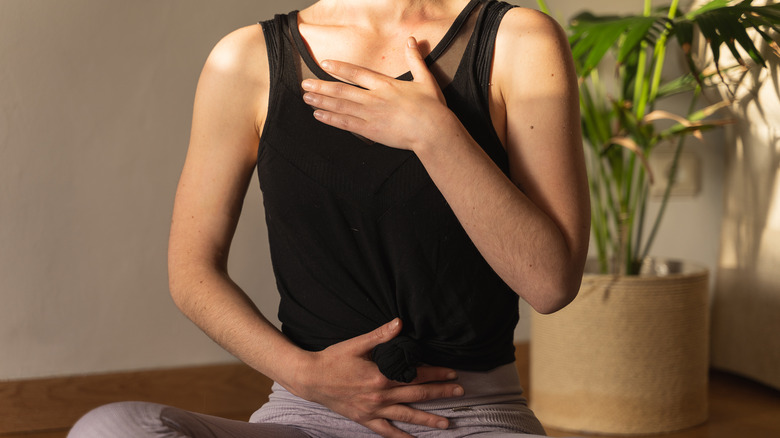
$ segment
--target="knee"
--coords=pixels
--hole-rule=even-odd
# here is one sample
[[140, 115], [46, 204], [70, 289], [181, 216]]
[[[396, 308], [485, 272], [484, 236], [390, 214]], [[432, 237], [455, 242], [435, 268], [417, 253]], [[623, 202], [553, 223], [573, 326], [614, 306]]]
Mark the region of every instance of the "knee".
[[164, 406], [151, 403], [137, 402], [119, 402], [101, 406], [90, 411], [80, 418], [72, 428], [66, 438], [107, 438], [136, 437], [151, 436], [150, 432], [161, 424], [160, 414]]

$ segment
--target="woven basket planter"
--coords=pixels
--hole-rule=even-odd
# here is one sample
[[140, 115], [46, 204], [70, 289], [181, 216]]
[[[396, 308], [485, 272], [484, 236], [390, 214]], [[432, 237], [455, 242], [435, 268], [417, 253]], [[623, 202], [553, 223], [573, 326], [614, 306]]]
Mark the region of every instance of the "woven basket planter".
[[545, 426], [572, 432], [612, 434], [649, 434], [675, 431], [703, 423], [707, 417], [708, 350], [709, 343], [708, 273], [705, 269], [677, 262], [650, 261], [640, 276], [585, 275], [578, 297], [569, 306], [551, 315], [533, 314], [531, 324], [530, 387], [529, 399], [532, 408]]

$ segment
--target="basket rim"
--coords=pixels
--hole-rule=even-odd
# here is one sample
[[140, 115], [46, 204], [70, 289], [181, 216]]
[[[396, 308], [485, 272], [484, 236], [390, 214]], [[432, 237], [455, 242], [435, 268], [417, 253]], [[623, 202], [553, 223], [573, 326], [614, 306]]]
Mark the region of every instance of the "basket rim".
[[666, 257], [649, 257], [644, 260], [641, 272], [637, 275], [613, 274], [614, 273], [603, 274], [598, 272], [598, 260], [594, 257], [588, 257], [583, 274], [583, 279], [588, 278], [598, 279], [599, 278], [619, 278], [623, 281], [640, 281], [668, 279], [683, 278], [694, 278], [700, 276], [708, 276], [710, 272], [708, 268], [697, 263], [690, 262], [686, 260]]

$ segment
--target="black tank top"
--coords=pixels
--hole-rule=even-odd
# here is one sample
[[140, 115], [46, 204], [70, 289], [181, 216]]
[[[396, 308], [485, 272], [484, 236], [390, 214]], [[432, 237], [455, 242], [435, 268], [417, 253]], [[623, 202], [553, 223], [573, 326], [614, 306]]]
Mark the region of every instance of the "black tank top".
[[[513, 332], [518, 320], [518, 295], [505, 284], [482, 257], [414, 153], [375, 144], [353, 134], [320, 123], [312, 116], [313, 109], [302, 101], [301, 80], [310, 77], [336, 81], [316, 64], [298, 31], [297, 11], [261, 23], [266, 41], [271, 74], [269, 108], [258, 152], [258, 172], [263, 198], [274, 273], [281, 298], [279, 316], [284, 334], [303, 349], [315, 351], [370, 331], [398, 316], [403, 320], [403, 335], [375, 350], [372, 356], [386, 376], [401, 381], [411, 380], [419, 363], [477, 371], [484, 371], [514, 361]], [[448, 106], [502, 171], [508, 174], [508, 158], [489, 117], [488, 90], [495, 37], [500, 20], [511, 5], [496, 1], [472, 0], [426, 60], [439, 82]], [[398, 78], [412, 80], [410, 72]]]

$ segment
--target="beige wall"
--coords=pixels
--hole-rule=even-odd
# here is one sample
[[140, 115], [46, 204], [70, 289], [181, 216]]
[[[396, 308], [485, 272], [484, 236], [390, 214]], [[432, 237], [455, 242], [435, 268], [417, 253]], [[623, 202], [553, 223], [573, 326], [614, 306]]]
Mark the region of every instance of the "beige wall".
[[[187, 146], [193, 94], [201, 66], [215, 42], [231, 30], [288, 9], [305, 6], [306, 1], [206, 0], [67, 0], [1, 0], [0, 11], [0, 257], [0, 379], [184, 365], [229, 360], [229, 356], [216, 347], [177, 311], [167, 292], [166, 256], [167, 234], [174, 191]], [[273, 318], [275, 302], [259, 194], [255, 180], [237, 236], [231, 268], [234, 275]]]
[[[732, 71], [732, 79], [740, 86], [733, 92], [720, 88], [720, 94], [734, 99], [733, 114], [737, 121], [730, 129], [730, 144], [727, 149], [728, 164], [724, 179], [726, 186], [724, 225], [721, 233], [722, 248], [720, 254], [716, 293], [713, 304], [712, 361], [713, 366], [747, 376], [780, 390], [780, 321], [777, 317], [780, 312], [780, 277], [777, 270], [780, 265], [780, 59], [771, 56], [772, 49], [754, 34], [754, 40], [767, 61], [768, 69], [754, 69], [743, 75]], [[733, 62], [732, 58], [727, 55], [721, 58], [721, 62]], [[775, 1], [758, 1], [758, 4], [779, 3]]]
[[[174, 190], [188, 141], [192, 97], [200, 68], [214, 42], [231, 30], [291, 9], [303, 7], [309, 1], [207, 0], [0, 0], [0, 316], [0, 380], [220, 362], [232, 360], [181, 315], [169, 299], [165, 266], [166, 239]], [[720, 178], [723, 170], [717, 154], [708, 154], [704, 164], [704, 192], [695, 198], [676, 200], [655, 254], [682, 256], [714, 266], [721, 212]], [[267, 251], [259, 190], [254, 180], [231, 254], [231, 273], [273, 319], [277, 302]], [[564, 18], [579, 9], [580, 2], [550, 0], [555, 16]], [[527, 306], [516, 337], [528, 339]], [[610, 10], [615, 3], [602, 0], [589, 5], [596, 11]]]

